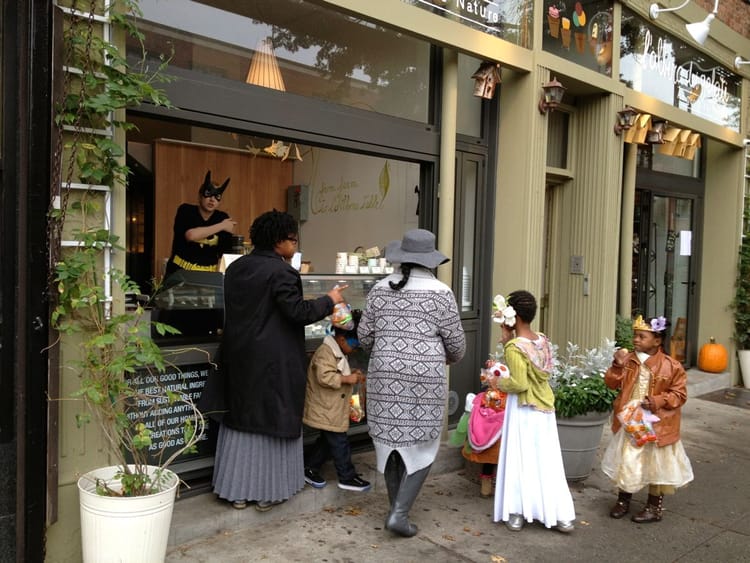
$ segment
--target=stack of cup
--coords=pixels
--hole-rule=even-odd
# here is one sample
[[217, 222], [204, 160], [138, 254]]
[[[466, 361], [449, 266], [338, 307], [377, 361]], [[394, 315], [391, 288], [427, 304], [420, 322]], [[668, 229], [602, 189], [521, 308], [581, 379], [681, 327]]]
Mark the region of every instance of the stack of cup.
[[335, 274], [341, 274], [345, 273], [347, 262], [347, 252], [338, 252], [336, 257], [335, 268]]

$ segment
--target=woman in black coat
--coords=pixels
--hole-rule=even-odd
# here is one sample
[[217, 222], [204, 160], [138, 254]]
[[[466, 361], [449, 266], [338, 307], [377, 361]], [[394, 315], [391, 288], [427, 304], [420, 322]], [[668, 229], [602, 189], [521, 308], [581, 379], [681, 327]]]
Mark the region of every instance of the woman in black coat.
[[234, 261], [227, 269], [224, 282], [225, 325], [222, 342], [223, 371], [226, 375], [226, 395], [228, 410], [220, 426], [213, 480], [214, 492], [233, 503], [236, 508], [244, 508], [248, 501], [257, 501], [256, 508], [262, 511], [288, 499], [304, 486], [302, 422], [306, 382], [306, 363], [304, 326], [330, 315], [335, 304], [343, 301], [340, 289], [333, 288], [326, 296], [304, 301], [300, 274], [287, 262], [297, 250], [297, 224], [291, 215], [273, 210], [261, 215], [251, 224], [250, 235], [254, 248], [253, 252]]

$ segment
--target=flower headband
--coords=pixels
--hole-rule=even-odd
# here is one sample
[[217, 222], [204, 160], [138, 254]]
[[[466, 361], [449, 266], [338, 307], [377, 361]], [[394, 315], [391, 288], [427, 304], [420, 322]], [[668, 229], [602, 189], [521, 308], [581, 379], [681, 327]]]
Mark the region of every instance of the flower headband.
[[653, 318], [646, 324], [641, 314], [633, 321], [633, 330], [643, 330], [653, 332], [663, 332], [667, 327], [667, 322], [665, 317], [661, 316]]
[[508, 305], [504, 296], [499, 294], [493, 298], [493, 320], [494, 322], [503, 324], [509, 327], [513, 327], [516, 322], [516, 311], [512, 306]]

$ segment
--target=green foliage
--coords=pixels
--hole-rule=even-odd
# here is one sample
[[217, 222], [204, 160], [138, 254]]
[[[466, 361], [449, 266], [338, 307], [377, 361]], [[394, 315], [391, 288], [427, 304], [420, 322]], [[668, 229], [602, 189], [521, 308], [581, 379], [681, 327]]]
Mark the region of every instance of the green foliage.
[[[105, 495], [138, 496], [158, 491], [164, 469], [181, 454], [195, 451], [195, 445], [203, 434], [204, 420], [187, 393], [164, 388], [157, 376], [169, 367], [161, 351], [151, 337], [152, 326], [159, 335], [178, 333], [176, 329], [162, 323], [151, 323], [148, 312], [140, 305], [115, 311], [112, 298], [105, 289], [110, 281], [113, 293], [140, 294], [139, 286], [123, 272], [104, 263], [103, 254], [106, 249], [121, 249], [117, 238], [98, 217], [98, 203], [92, 192], [68, 202], [73, 177], [85, 184], [108, 185], [113, 190], [124, 184], [129, 171], [123, 163], [125, 152], [123, 147], [111, 138], [91, 130], [111, 129], [125, 131], [133, 127], [117, 117], [126, 109], [136, 107], [145, 100], [154, 104], [170, 107], [169, 99], [155, 85], [171, 79], [164, 74], [166, 60], [155, 70], [132, 68], [116, 45], [107, 42], [92, 31], [92, 21], [84, 23], [73, 18], [65, 33], [63, 47], [67, 63], [82, 71], [75, 86], [69, 84], [56, 108], [55, 122], [59, 126], [68, 126], [67, 141], [63, 144], [72, 157], [63, 161], [61, 154], [55, 154], [61, 163], [57, 183], [63, 185], [63, 208], [50, 210], [50, 220], [59, 240], [67, 215], [74, 215], [80, 226], [71, 233], [76, 245], [62, 253], [56, 247], [52, 250], [54, 265], [53, 288], [57, 301], [51, 313], [51, 326], [62, 335], [77, 335], [80, 341], [78, 358], [65, 365], [79, 376], [80, 384], [72, 396], [84, 403], [85, 409], [75, 417], [79, 427], [94, 422], [102, 432], [108, 452], [120, 468], [121, 490], [114, 490], [99, 480], [97, 490]], [[157, 420], [164, 407], [178, 404], [188, 409], [179, 450], [162, 460], [167, 441], [161, 440], [161, 450], [155, 443], [153, 429], [147, 426], [145, 420]], [[143, 44], [131, 16], [140, 13], [136, 1], [120, 0], [112, 3], [110, 17], [113, 27], [122, 29]], [[136, 384], [137, 377], [150, 377], [147, 388]], [[155, 478], [149, 475], [148, 464], [160, 465]]]
[[604, 382], [604, 374], [610, 365], [616, 347], [613, 341], [605, 339], [601, 347], [597, 348], [581, 350], [578, 345], [568, 343], [565, 357], [556, 359], [550, 381], [554, 391], [556, 416], [566, 418], [596, 412], [609, 412], [618, 392], [607, 387]]
[[633, 331], [632, 326], [633, 322], [630, 318], [618, 314], [616, 317], [615, 334], [615, 343], [617, 347], [633, 350]]
[[[732, 301], [731, 306], [734, 312], [734, 336], [737, 349], [742, 350], [750, 349], [750, 234], [744, 234], [739, 250], [735, 297]], [[750, 213], [747, 209], [744, 215], [746, 225], [750, 220]]]

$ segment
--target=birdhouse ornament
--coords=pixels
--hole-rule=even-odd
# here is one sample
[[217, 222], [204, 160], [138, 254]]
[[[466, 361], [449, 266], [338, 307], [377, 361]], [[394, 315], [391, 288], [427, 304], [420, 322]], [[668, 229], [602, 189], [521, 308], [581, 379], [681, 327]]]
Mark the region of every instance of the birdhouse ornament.
[[499, 63], [484, 61], [472, 76], [475, 82], [473, 95], [479, 97], [486, 99], [492, 99], [497, 85], [501, 83], [500, 68], [501, 68]]

